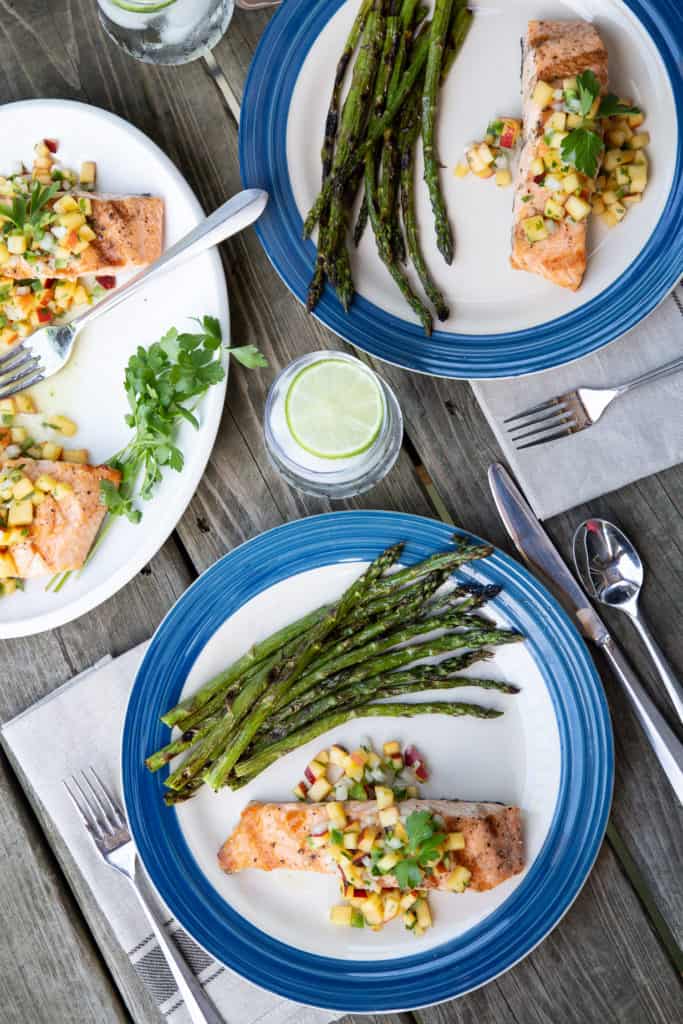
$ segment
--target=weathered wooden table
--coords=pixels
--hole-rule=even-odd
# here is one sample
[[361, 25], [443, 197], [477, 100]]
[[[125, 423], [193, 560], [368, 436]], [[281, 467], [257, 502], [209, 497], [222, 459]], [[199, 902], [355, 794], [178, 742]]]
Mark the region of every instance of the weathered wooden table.
[[[680, 1020], [683, 919], [683, 824], [680, 810], [619, 689], [606, 671], [603, 676], [614, 720], [617, 766], [613, 812], [606, 840], [586, 886], [560, 926], [523, 962], [485, 988], [454, 1002], [400, 1017], [402, 1021], [549, 1024], [560, 1022], [639, 1024]], [[269, 370], [250, 374], [233, 365], [223, 422], [209, 466], [190, 507], [166, 545], [131, 584], [92, 614], [50, 634], [3, 643], [0, 715], [4, 721], [106, 653], [120, 654], [150, 635], [173, 602], [201, 571], [236, 544], [278, 523], [329, 509], [331, 504], [297, 495], [271, 469], [264, 451], [261, 424], [266, 390], [280, 366], [315, 347], [340, 347], [339, 341], [307, 315], [278, 280], [251, 230], [223, 246], [235, 343], [256, 343], [271, 361]], [[269, 15], [239, 11], [215, 55], [230, 85], [229, 102], [218, 92], [201, 61], [181, 68], [154, 68], [130, 61], [101, 32], [93, 0], [0, 0], [0, 101], [36, 97], [71, 97], [114, 111], [146, 132], [175, 162], [209, 211], [239, 189], [237, 126], [241, 93], [249, 62]], [[0, 1018], [4, 1024], [103, 1024], [130, 1019], [152, 1023], [159, 1015], [96, 908], [90, 903], [55, 836], [46, 838], [6, 760], [0, 764]], [[488, 492], [485, 470], [500, 454], [466, 383], [435, 380], [380, 366], [398, 394], [408, 431], [400, 460], [386, 481], [352, 505], [409, 511], [453, 521], [510, 550]], [[589, 512], [618, 521], [637, 540], [649, 570], [643, 604], [671, 661], [683, 673], [683, 467], [677, 467], [552, 520], [548, 528], [566, 556], [574, 526]], [[642, 650], [623, 618], [610, 616], [610, 625], [656, 695], [657, 689]]]

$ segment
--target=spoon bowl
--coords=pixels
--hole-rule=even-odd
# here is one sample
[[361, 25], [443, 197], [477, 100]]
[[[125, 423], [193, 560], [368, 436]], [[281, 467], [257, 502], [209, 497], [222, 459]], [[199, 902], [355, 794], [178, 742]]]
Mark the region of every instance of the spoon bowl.
[[634, 614], [644, 577], [643, 564], [633, 544], [619, 528], [604, 519], [592, 518], [584, 522], [577, 528], [574, 538], [574, 559], [575, 565], [587, 591], [604, 604]]

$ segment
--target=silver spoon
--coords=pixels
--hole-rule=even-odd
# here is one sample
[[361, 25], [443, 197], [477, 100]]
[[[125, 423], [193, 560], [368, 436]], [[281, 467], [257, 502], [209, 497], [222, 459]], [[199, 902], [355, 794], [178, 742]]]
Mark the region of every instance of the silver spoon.
[[651, 657], [679, 718], [683, 723], [683, 688], [640, 614], [638, 600], [644, 577], [643, 564], [634, 546], [621, 530], [605, 519], [588, 519], [577, 528], [574, 537], [574, 561], [578, 572], [587, 591], [605, 605], [625, 612], [633, 623]]

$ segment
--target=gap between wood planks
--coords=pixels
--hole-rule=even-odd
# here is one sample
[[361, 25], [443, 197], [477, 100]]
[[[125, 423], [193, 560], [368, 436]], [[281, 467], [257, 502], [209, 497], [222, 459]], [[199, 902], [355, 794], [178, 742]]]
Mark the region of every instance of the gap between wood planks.
[[[654, 932], [679, 974], [683, 974], [683, 953], [660, 911], [646, 881], [629, 851], [627, 845], [610, 819], [605, 837], [612, 849], [626, 877], [634, 889]], [[404, 432], [403, 447], [414, 468], [418, 482], [437, 518], [451, 525], [455, 525], [444, 500], [423, 463], [417, 448], [408, 434]], [[213, 55], [209, 52], [201, 59], [205, 70], [218, 89], [227, 113], [239, 130], [240, 112], [240, 101]], [[175, 539], [190, 572], [196, 575], [192, 558], [176, 533]], [[366, 354], [354, 349], [357, 356], [369, 366], [370, 361]]]

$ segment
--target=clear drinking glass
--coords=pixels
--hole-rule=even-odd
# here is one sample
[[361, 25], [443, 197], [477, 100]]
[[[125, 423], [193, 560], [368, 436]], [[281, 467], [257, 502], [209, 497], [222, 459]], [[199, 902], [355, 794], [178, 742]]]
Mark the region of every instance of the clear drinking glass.
[[[359, 360], [338, 351], [319, 351], [302, 356], [293, 362], [280, 373], [271, 386], [267, 399], [264, 422], [265, 443], [271, 461], [290, 485], [305, 493], [333, 498], [344, 498], [360, 494], [378, 483], [392, 468], [400, 452], [403, 435], [403, 423], [401, 411], [393, 391], [381, 378]], [[290, 385], [303, 368], [319, 361], [332, 359], [347, 361], [356, 365], [376, 382], [381, 394], [383, 409], [382, 422], [376, 437], [370, 446], [359, 454], [342, 458], [322, 458], [301, 447], [294, 438], [287, 422], [285, 404]]]
[[108, 35], [131, 56], [144, 62], [173, 65], [192, 61], [217, 44], [225, 32], [233, 14], [234, 0], [98, 0], [100, 21]]

